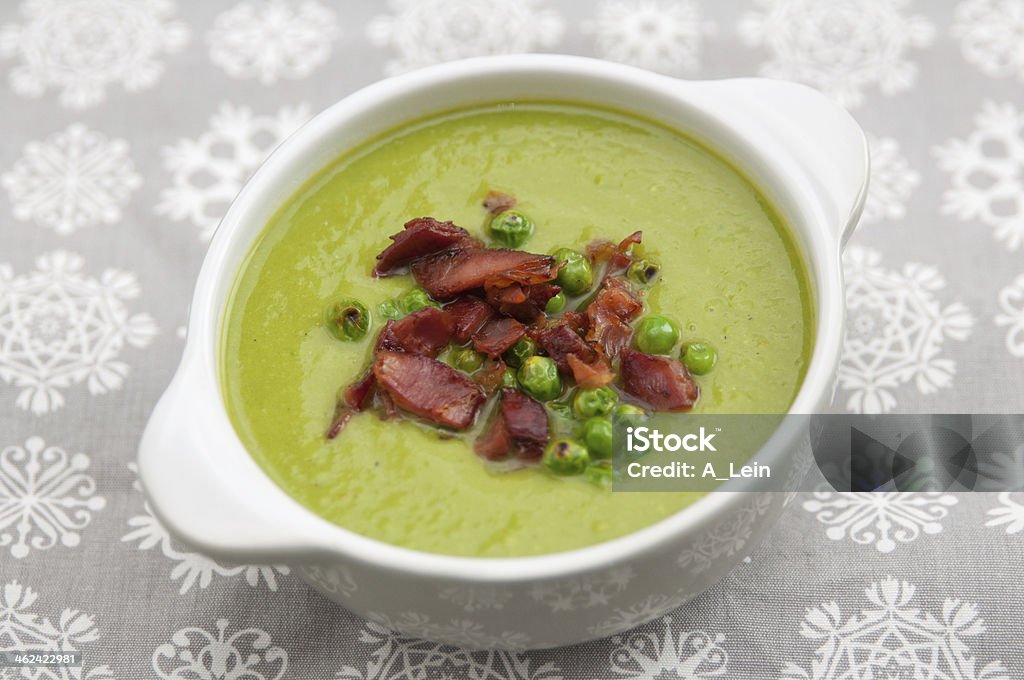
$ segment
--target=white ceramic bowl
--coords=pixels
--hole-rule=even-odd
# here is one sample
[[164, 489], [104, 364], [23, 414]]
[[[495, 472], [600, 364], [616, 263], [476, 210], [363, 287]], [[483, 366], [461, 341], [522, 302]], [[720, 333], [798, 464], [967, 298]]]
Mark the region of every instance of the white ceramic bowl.
[[[140, 445], [138, 468], [153, 510], [175, 537], [221, 560], [287, 564], [326, 596], [365, 617], [406, 634], [469, 647], [522, 649], [564, 645], [620, 632], [667, 612], [721, 579], [766, 533], [786, 502], [784, 493], [712, 493], [676, 515], [624, 537], [580, 550], [536, 557], [491, 559], [443, 556], [404, 549], [352, 533], [313, 514], [275, 485], [250, 457], [228, 420], [219, 385], [219, 336], [226, 300], [242, 261], [274, 210], [312, 175], [351, 147], [405, 122], [453, 108], [494, 101], [559, 100], [612, 107], [665, 123], [702, 142], [741, 169], [775, 206], [792, 229], [808, 267], [813, 289], [816, 335], [810, 366], [791, 412], [816, 413], [831, 400], [843, 332], [844, 296], [839, 253], [863, 206], [869, 161], [864, 135], [852, 117], [818, 92], [796, 84], [759, 79], [686, 82], [619, 65], [569, 56], [529, 55], [475, 59], [437, 66], [373, 84], [328, 108], [283, 143], [254, 175], [231, 206], [214, 237], [194, 291], [185, 350], [178, 371], [152, 414]], [[779, 431], [767, 445], [774, 470], [794, 468], [797, 454], [806, 448], [805, 433]]]

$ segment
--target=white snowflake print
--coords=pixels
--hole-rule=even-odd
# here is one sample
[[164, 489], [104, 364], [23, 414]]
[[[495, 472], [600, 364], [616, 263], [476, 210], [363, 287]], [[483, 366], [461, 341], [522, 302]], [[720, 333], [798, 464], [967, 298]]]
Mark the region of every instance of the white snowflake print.
[[1024, 41], [1020, 40], [1024, 32], [1024, 3], [1019, 0], [965, 0], [956, 7], [953, 30], [953, 36], [961, 40], [961, 48], [964, 58], [987, 75], [994, 78], [1014, 76], [1024, 82]]
[[849, 247], [843, 257], [847, 286], [847, 333], [838, 373], [839, 387], [850, 392], [845, 408], [855, 413], [880, 413], [890, 411], [897, 403], [894, 391], [902, 385], [913, 383], [921, 394], [930, 394], [951, 386], [956, 370], [955, 361], [941, 356], [945, 339], [965, 340], [972, 331], [974, 319], [965, 306], [958, 302], [942, 306], [936, 295], [947, 283], [933, 267], [910, 262], [897, 271], [881, 267], [881, 253], [864, 247]]
[[71, 455], [56, 446], [48, 446], [40, 437], [30, 437], [23, 446], [10, 446], [0, 451], [0, 547], [9, 547], [12, 557], [23, 558], [33, 549], [44, 550], [51, 548], [59, 542], [66, 547], [75, 547], [80, 543], [82, 530], [90, 524], [93, 514], [105, 507], [106, 499], [96, 494], [96, 481], [86, 473], [90, 463], [89, 457], [81, 453]]
[[589, 633], [599, 636], [608, 636], [621, 633], [663, 616], [684, 604], [694, 594], [690, 591], [684, 589], [672, 594], [652, 595], [637, 603], [628, 607], [615, 609], [612, 615], [588, 628]]
[[823, 491], [813, 493], [813, 498], [802, 503], [804, 510], [815, 514], [817, 520], [828, 527], [825, 535], [832, 540], [841, 540], [848, 537], [855, 543], [863, 545], [873, 544], [879, 553], [891, 553], [899, 543], [909, 543], [923, 534], [936, 534], [942, 531], [941, 521], [948, 515], [950, 507], [958, 503], [954, 495], [937, 492], [880, 492], [836, 493]]
[[1019, 274], [1013, 282], [1001, 290], [998, 295], [998, 304], [1001, 311], [995, 318], [996, 324], [1001, 327], [1007, 327], [1006, 348], [1014, 357], [1024, 357], [1024, 274]]
[[439, 594], [441, 600], [449, 601], [457, 605], [467, 612], [491, 610], [502, 610], [512, 596], [512, 592], [508, 589], [492, 586], [485, 586], [471, 585], [469, 586], [453, 586], [442, 590]]
[[865, 89], [876, 84], [884, 95], [890, 95], [911, 88], [916, 80], [918, 68], [909, 58], [910, 49], [928, 47], [934, 39], [934, 26], [925, 17], [904, 13], [910, 0], [835, 0], [825, 3], [815, 0], [755, 0], [762, 10], [745, 13], [739, 25], [740, 36], [749, 45], [767, 47], [774, 56], [760, 68], [763, 75], [800, 81], [820, 89], [844, 106], [854, 107], [863, 103]]
[[[311, 583], [330, 595], [341, 595], [348, 598], [359, 589], [348, 567], [337, 565], [312, 565], [299, 566], [299, 572], [306, 581]], [[287, 567], [280, 567], [284, 569], [287, 574]]]
[[133, 191], [141, 185], [141, 178], [135, 171], [127, 142], [121, 139], [108, 140], [105, 136], [76, 123], [40, 142], [32, 142], [25, 147], [22, 156], [9, 171], [0, 176], [0, 182], [8, 192], [15, 218], [55, 230], [59, 234], [69, 234], [80, 228], [101, 224], [113, 224], [122, 218], [121, 208]]
[[566, 581], [537, 583], [530, 587], [530, 597], [536, 601], [543, 603], [550, 608], [551, 612], [555, 613], [606, 605], [617, 595], [623, 592], [636, 575], [630, 566], [612, 568], [604, 573], [585, 576]]
[[975, 118], [976, 129], [965, 139], [953, 139], [934, 150], [942, 168], [951, 174], [952, 188], [944, 193], [943, 211], [965, 220], [977, 220], [994, 229], [996, 239], [1003, 242], [1010, 251], [1017, 251], [1024, 242], [1024, 149], [1024, 113], [1007, 103], [1001, 105], [987, 100]]
[[976, 129], [966, 139], [952, 139], [934, 149], [940, 168], [950, 173], [951, 188], [943, 193], [942, 212], [966, 221], [976, 221], [993, 229], [995, 238], [1004, 244], [1009, 251], [1016, 252], [1024, 243], [1024, 112], [1007, 103], [1001, 104], [986, 100], [974, 120]]
[[484, 628], [483, 624], [469, 619], [452, 619], [446, 622], [433, 620], [429, 615], [418, 612], [407, 611], [393, 617], [377, 612], [366, 613], [366, 618], [390, 630], [398, 631], [405, 636], [447, 641], [451, 644], [474, 649], [519, 649], [527, 646], [531, 639], [526, 633], [515, 631], [492, 632]]
[[889, 577], [864, 589], [868, 604], [866, 608], [847, 617], [836, 602], [828, 602], [807, 611], [800, 629], [801, 636], [817, 645], [807, 666], [787, 663], [781, 672], [783, 680], [834, 680], [858, 678], [907, 678], [935, 680], [1010, 680], [1006, 670], [1000, 661], [981, 662], [971, 651], [971, 641], [982, 641], [985, 630], [976, 605], [953, 598], [946, 599], [937, 615], [913, 602], [916, 590], [912, 584]]
[[[126, 524], [133, 529], [121, 538], [121, 542], [138, 542], [138, 550], [150, 550], [158, 546], [166, 558], [176, 563], [170, 573], [171, 581], [181, 579], [179, 593], [184, 594], [197, 585], [201, 589], [207, 588], [216, 576], [231, 578], [241, 575], [249, 586], [257, 588], [262, 580], [270, 591], [277, 591], [277, 575], [289, 575], [289, 567], [282, 565], [223, 565], [209, 557], [195, 552], [178, 550], [167, 531], [153, 514], [148, 503], [143, 501], [143, 514], [130, 517]], [[141, 493], [141, 487], [136, 479], [132, 486]], [[137, 466], [133, 462], [129, 466], [133, 473], [137, 472]]]
[[703, 19], [700, 6], [691, 0], [677, 0], [669, 3], [664, 0], [608, 0], [599, 6], [596, 17], [583, 25], [584, 32], [594, 35], [598, 54], [603, 58], [673, 75], [691, 73], [699, 69], [704, 36], [715, 32], [715, 23]]
[[1013, 499], [1010, 492], [1001, 492], [997, 497], [1000, 505], [986, 512], [991, 518], [985, 525], [989, 527], [1005, 526], [1005, 534], [1015, 534], [1024, 532], [1024, 504], [1018, 502]]
[[397, 50], [398, 56], [387, 63], [386, 72], [395, 74], [441, 62], [476, 56], [527, 52], [556, 45], [564, 30], [564, 21], [557, 12], [544, 6], [542, 0], [493, 0], [484, 4], [473, 0], [390, 0], [391, 14], [376, 16], [367, 26], [368, 39], [376, 46]]
[[427, 678], [467, 677], [473, 680], [562, 680], [562, 672], [551, 663], [536, 663], [526, 654], [500, 650], [472, 651], [412, 637], [400, 636], [377, 624], [367, 623], [359, 637], [359, 642], [372, 647], [368, 654], [365, 668], [361, 670], [351, 666], [343, 666], [335, 676], [336, 680], [421, 680]]
[[862, 216], [862, 223], [875, 223], [886, 219], [893, 220], [902, 219], [906, 213], [905, 204], [911, 193], [920, 183], [920, 176], [918, 172], [909, 167], [907, 160], [900, 150], [898, 142], [893, 138], [868, 135], [871, 158], [871, 178], [867, 197]]
[[330, 57], [333, 41], [339, 32], [335, 13], [317, 0], [306, 0], [296, 5], [277, 0], [244, 1], [219, 15], [207, 36], [212, 61], [232, 77], [240, 79], [254, 78], [264, 85], [272, 85], [280, 79], [300, 79], [309, 75]]
[[253, 627], [243, 629], [227, 634], [231, 623], [226, 619], [218, 619], [215, 624], [215, 631], [195, 626], [183, 628], [174, 633], [170, 642], [157, 647], [152, 658], [152, 666], [158, 677], [168, 680], [187, 678], [194, 680], [278, 680], [285, 677], [288, 664], [288, 654], [283, 648], [274, 645], [271, 636], [264, 630]]
[[174, 20], [175, 6], [173, 0], [26, 0], [21, 7], [24, 23], [0, 26], [0, 58], [18, 58], [21, 62], [11, 70], [9, 78], [12, 88], [20, 94], [29, 97], [40, 97], [51, 87], [61, 90], [60, 104], [71, 109], [87, 109], [105, 100], [107, 85], [119, 83], [130, 93], [153, 87], [163, 73], [163, 65], [159, 57], [180, 51], [188, 41], [190, 31], [184, 23]]
[[735, 514], [721, 521], [694, 541], [691, 545], [681, 552], [677, 559], [679, 566], [695, 574], [700, 573], [710, 568], [721, 558], [736, 555], [749, 541], [757, 520], [767, 512], [772, 502], [772, 494], [758, 494]]
[[615, 646], [610, 655], [610, 669], [616, 678], [627, 680], [639, 680], [663, 677], [663, 673], [680, 680], [696, 680], [728, 676], [729, 655], [721, 644], [726, 640], [722, 634], [710, 634], [703, 631], [674, 630], [672, 617], [664, 617], [627, 634], [611, 638]]
[[210, 120], [208, 130], [195, 139], [181, 139], [174, 144], [163, 148], [164, 166], [172, 175], [171, 186], [162, 191], [156, 209], [157, 214], [165, 215], [176, 221], [189, 221], [200, 229], [200, 239], [209, 239], [228, 206], [250, 175], [281, 142], [309, 118], [309, 108], [304, 103], [294, 107], [283, 107], [274, 115], [256, 115], [250, 108], [223, 103]]
[[[56, 625], [47, 617], [31, 609], [38, 598], [38, 593], [15, 580], [4, 584], [0, 596], [0, 651], [13, 651], [36, 650], [50, 652], [84, 652], [86, 665], [92, 643], [99, 639], [100, 635], [92, 616], [67, 607], [61, 611]], [[87, 665], [24, 669], [20, 677], [38, 680], [109, 680], [113, 678], [111, 670], [106, 666], [91, 667]]]
[[134, 274], [108, 268], [97, 278], [84, 275], [82, 257], [61, 250], [39, 256], [35, 262], [36, 270], [26, 275], [15, 275], [10, 264], [0, 264], [0, 380], [22, 389], [15, 402], [18, 406], [39, 415], [55, 411], [65, 405], [62, 391], [73, 384], [85, 382], [91, 395], [99, 395], [120, 388], [129, 371], [128, 365], [117, 359], [127, 344], [140, 349], [148, 345], [158, 330], [148, 314], [130, 314], [124, 302], [137, 298], [140, 292]]

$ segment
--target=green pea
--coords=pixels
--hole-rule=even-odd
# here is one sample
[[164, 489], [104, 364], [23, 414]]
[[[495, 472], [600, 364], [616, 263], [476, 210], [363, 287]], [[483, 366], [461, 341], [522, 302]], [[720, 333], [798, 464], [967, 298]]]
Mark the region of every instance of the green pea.
[[681, 357], [683, 363], [692, 374], [699, 375], [704, 375], [710, 372], [716, 364], [717, 358], [717, 351], [710, 345], [703, 342], [692, 342], [684, 346]]
[[553, 254], [560, 268], [557, 278], [558, 285], [569, 295], [579, 295], [590, 289], [593, 283], [593, 274], [590, 262], [582, 253], [566, 248], [560, 248]]
[[660, 271], [660, 267], [656, 264], [647, 260], [639, 260], [632, 263], [627, 270], [627, 278], [643, 286], [648, 286], [654, 283]]
[[548, 470], [557, 475], [580, 475], [586, 470], [589, 463], [589, 455], [586, 447], [570, 439], [559, 439], [551, 442], [547, 447], [543, 455], [542, 462]]
[[635, 336], [637, 347], [643, 352], [651, 354], [668, 354], [679, 340], [680, 330], [676, 323], [666, 317], [659, 315], [649, 315], [640, 321], [637, 327]]
[[556, 398], [561, 392], [561, 384], [556, 363], [552, 359], [535, 355], [528, 358], [524, 361], [518, 372], [518, 379], [521, 386], [529, 395], [541, 401], [546, 401]]
[[489, 223], [488, 228], [492, 239], [502, 246], [509, 248], [517, 248], [523, 245], [534, 232], [534, 223], [530, 218], [521, 212], [514, 210], [506, 210], [492, 217]]
[[402, 295], [398, 300], [398, 305], [405, 314], [410, 314], [424, 308], [429, 306], [440, 307], [438, 303], [433, 300], [425, 290], [419, 288], [415, 288]]
[[618, 395], [610, 388], [606, 386], [601, 388], [591, 389], [581, 389], [576, 392], [573, 402], [573, 408], [576, 415], [582, 420], [593, 416], [609, 414], [618, 402]]
[[450, 365], [457, 369], [468, 373], [472, 373], [481, 367], [485, 356], [469, 347], [456, 349], [452, 352], [449, 359]]
[[647, 415], [647, 412], [643, 409], [632, 404], [619, 404], [613, 411], [613, 415], [620, 417], [638, 416], [643, 417]]
[[500, 384], [501, 387], [506, 388], [518, 388], [518, 382], [514, 370], [506, 369], [502, 374]]
[[521, 366], [529, 357], [535, 355], [537, 350], [536, 345], [529, 337], [525, 336], [521, 338], [510, 348], [503, 354], [504, 361], [510, 366], [517, 368]]
[[340, 340], [347, 341], [354, 341], [359, 340], [365, 336], [369, 329], [370, 323], [370, 316], [366, 306], [356, 300], [346, 299], [330, 305], [327, 309], [325, 315], [325, 321], [328, 328], [333, 335]]
[[385, 301], [379, 305], [378, 310], [381, 317], [390, 320], [397, 320], [403, 316], [402, 312], [393, 301]]
[[596, 416], [587, 419], [583, 426], [582, 437], [592, 459], [603, 459], [610, 458], [612, 454], [612, 445], [613, 433], [612, 422], [608, 417]]
[[554, 314], [560, 312], [564, 307], [566, 302], [566, 298], [564, 293], [560, 291], [559, 293], [549, 299], [545, 307], [545, 313]]
[[587, 481], [602, 488], [607, 488], [611, 486], [613, 477], [613, 467], [606, 462], [600, 462], [587, 467], [585, 474]]

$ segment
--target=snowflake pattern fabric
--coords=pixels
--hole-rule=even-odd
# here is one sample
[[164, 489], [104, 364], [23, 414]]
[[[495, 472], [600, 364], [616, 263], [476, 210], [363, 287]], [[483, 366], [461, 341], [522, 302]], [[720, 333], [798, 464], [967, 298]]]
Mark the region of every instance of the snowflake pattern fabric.
[[135, 170], [127, 142], [122, 139], [110, 139], [79, 124], [73, 124], [64, 131], [53, 135], [42, 141], [27, 144], [21, 157], [9, 171], [0, 176], [0, 182], [8, 192], [15, 217], [20, 220], [33, 221], [40, 226], [52, 229], [62, 235], [97, 224], [113, 224], [121, 219], [123, 205], [142, 182]]
[[275, 115], [257, 115], [251, 109], [224, 103], [210, 119], [208, 130], [195, 139], [183, 139], [163, 149], [164, 167], [172, 175], [171, 186], [162, 191], [156, 209], [157, 214], [165, 215], [176, 221], [188, 221], [198, 228], [200, 240], [208, 240], [234, 197], [251, 174], [275, 147], [310, 117], [307, 105], [281, 108]]
[[188, 678], [196, 680], [279, 680], [285, 677], [288, 666], [288, 654], [284, 649], [273, 644], [271, 636], [264, 630], [254, 627], [235, 630], [227, 619], [218, 619], [212, 629], [195, 626], [183, 628], [173, 634], [171, 641], [156, 648], [152, 658], [152, 667], [158, 678], [169, 680]]
[[943, 304], [937, 295], [947, 286], [944, 278], [932, 267], [910, 262], [898, 270], [890, 270], [882, 266], [881, 252], [852, 245], [843, 257], [847, 283], [847, 333], [838, 374], [838, 387], [848, 392], [845, 408], [854, 413], [882, 413], [892, 411], [897, 405], [897, 390], [908, 384], [915, 386], [920, 394], [927, 395], [950, 387], [956, 374], [956, 361], [942, 354], [947, 339], [963, 341], [969, 337], [974, 325], [974, 318], [964, 305], [958, 302]]
[[1024, 42], [1021, 38], [1024, 33], [1024, 3], [1019, 0], [964, 0], [956, 8], [953, 35], [959, 39], [962, 53], [965, 59], [992, 78], [1014, 77], [1024, 83]]
[[300, 79], [306, 77], [330, 57], [333, 41], [339, 33], [337, 19], [333, 11], [316, 0], [306, 0], [297, 5], [278, 0], [255, 1], [245, 0], [217, 17], [207, 37], [211, 60], [233, 78], [256, 79], [263, 85], [272, 85], [280, 79]]
[[715, 24], [703, 18], [699, 4], [690, 0], [667, 2], [660, 0], [610, 0], [600, 5], [595, 18], [584, 24], [584, 31], [594, 36], [596, 51], [603, 58], [669, 74], [687, 74], [695, 72], [700, 65], [704, 37], [715, 32]]
[[906, 216], [906, 203], [913, 191], [921, 182], [920, 174], [909, 166], [906, 157], [902, 154], [898, 141], [889, 137], [879, 137], [868, 135], [871, 158], [871, 173], [868, 194], [862, 215], [862, 225], [888, 220], [900, 220]]
[[18, 62], [9, 73], [11, 88], [25, 97], [41, 97], [49, 88], [60, 89], [60, 104], [71, 109], [84, 109], [96, 106], [105, 99], [108, 85], [119, 83], [129, 92], [137, 92], [154, 86], [164, 71], [162, 56], [182, 51], [189, 38], [189, 28], [175, 17], [176, 9], [173, 0], [25, 0], [22, 4], [23, 23], [0, 26], [0, 58], [13, 58]]
[[975, 129], [967, 138], [950, 140], [934, 149], [940, 168], [950, 173], [951, 186], [943, 195], [942, 211], [966, 221], [978, 222], [993, 229], [995, 238], [1011, 252], [1016, 252], [1024, 243], [1024, 112], [1009, 103], [999, 104], [986, 100], [975, 118]]
[[836, 0], [826, 3], [815, 0], [755, 0], [761, 9], [747, 13], [742, 19], [739, 28], [741, 36], [748, 45], [769, 48], [773, 57], [760, 68], [763, 75], [800, 81], [821, 89], [846, 107], [857, 107], [864, 103], [866, 89], [877, 86], [884, 95], [892, 95], [909, 89], [916, 83], [919, 68], [914, 61], [916, 51], [932, 44], [936, 27], [922, 15], [907, 13], [909, 0]]
[[1005, 344], [1009, 353], [1015, 357], [1024, 358], [1024, 274], [1020, 274], [1013, 282], [1002, 289], [998, 295], [999, 312], [995, 318], [995, 322], [998, 326], [1007, 328]]
[[942, 520], [948, 516], [950, 507], [958, 503], [955, 495], [938, 492], [884, 492], [838, 493], [821, 491], [813, 493], [813, 498], [802, 503], [804, 510], [815, 514], [816, 519], [827, 527], [826, 536], [832, 540], [842, 540], [847, 538], [857, 544], [872, 545], [881, 553], [891, 553], [899, 543], [908, 543], [923, 535], [935, 535], [943, 530]]
[[616, 677], [625, 680], [642, 680], [650, 678], [673, 677], [691, 680], [728, 676], [729, 655], [723, 646], [726, 637], [721, 634], [712, 634], [702, 631], [687, 631], [674, 626], [672, 617], [665, 617], [660, 620], [652, 622], [624, 635], [613, 638], [614, 648], [610, 655], [610, 669]]
[[391, 13], [375, 17], [367, 26], [367, 36], [374, 45], [393, 49], [398, 55], [388, 62], [386, 69], [390, 75], [441, 62], [476, 56], [528, 52], [553, 46], [565, 31], [564, 21], [558, 13], [545, 5], [544, 0], [493, 0], [484, 4], [473, 0], [389, 0]]
[[40, 415], [60, 409], [65, 403], [64, 390], [78, 383], [86, 383], [90, 394], [99, 395], [121, 388], [130, 368], [119, 356], [126, 347], [146, 348], [158, 330], [153, 319], [146, 313], [131, 314], [125, 303], [139, 297], [140, 291], [134, 274], [108, 268], [97, 278], [83, 274], [84, 262], [80, 256], [60, 250], [37, 257], [32, 273], [16, 275], [12, 264], [0, 264], [0, 380], [20, 389], [15, 401], [18, 407]]

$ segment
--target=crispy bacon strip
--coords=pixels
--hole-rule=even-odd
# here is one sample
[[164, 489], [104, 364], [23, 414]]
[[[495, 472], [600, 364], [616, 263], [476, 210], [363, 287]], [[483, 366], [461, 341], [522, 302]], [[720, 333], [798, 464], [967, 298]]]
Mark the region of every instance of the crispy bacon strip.
[[613, 381], [614, 375], [608, 362], [603, 356], [599, 356], [588, 364], [573, 354], [569, 354], [567, 358], [567, 362], [574, 378], [579, 387], [586, 389], [598, 388], [608, 384]]
[[426, 307], [398, 320], [388, 321], [379, 334], [374, 351], [402, 351], [434, 357], [451, 342], [453, 335], [453, 321], [450, 315], [434, 307]]
[[483, 287], [487, 284], [496, 287], [505, 282], [529, 285], [551, 281], [557, 274], [558, 266], [553, 257], [506, 249], [461, 248], [423, 257], [412, 264], [411, 270], [417, 282], [437, 299], [449, 299], [461, 293]]
[[483, 389], [464, 374], [432, 358], [410, 353], [383, 351], [376, 355], [373, 367], [373, 372], [379, 387], [387, 392], [398, 407], [442, 426], [463, 431], [472, 425], [479, 410], [486, 398]]
[[625, 271], [634, 260], [630, 252], [633, 245], [642, 242], [642, 231], [638, 230], [616, 244], [610, 241], [595, 241], [588, 245], [586, 252], [592, 264], [597, 265], [607, 264], [606, 274], [613, 274]]
[[473, 378], [485, 391], [488, 395], [492, 394], [501, 382], [504, 373], [508, 370], [506, 364], [500, 359], [486, 359], [480, 369], [473, 374]]
[[489, 321], [495, 316], [495, 312], [489, 304], [475, 297], [465, 296], [458, 299], [444, 307], [444, 311], [451, 317], [453, 326], [453, 339], [460, 344], [465, 343]]
[[515, 283], [502, 286], [490, 285], [486, 287], [487, 301], [502, 313], [526, 324], [533, 324], [544, 318], [544, 309], [548, 301], [560, 291], [559, 286], [546, 283], [525, 286]]
[[479, 242], [464, 229], [450, 222], [442, 222], [430, 217], [422, 217], [411, 220], [404, 225], [404, 230], [390, 237], [394, 242], [377, 256], [377, 263], [373, 272], [374, 276], [381, 277], [404, 273], [405, 268], [418, 258], [459, 247], [479, 247]]
[[574, 355], [584, 363], [590, 363], [598, 357], [596, 351], [565, 323], [557, 323], [542, 329], [535, 330], [530, 334], [534, 340], [555, 363], [562, 372], [571, 374], [572, 370], [568, 360], [569, 356]]
[[621, 366], [622, 390], [640, 400], [653, 409], [659, 411], [684, 411], [690, 409], [698, 398], [698, 388], [685, 367], [678, 361], [671, 358], [651, 355], [630, 349], [624, 349], [621, 353]]
[[474, 448], [479, 455], [490, 460], [498, 460], [513, 453], [519, 458], [526, 460], [535, 460], [540, 458], [549, 439], [549, 426], [547, 414], [543, 405], [516, 389], [504, 388], [501, 392], [501, 400], [495, 416], [482, 435], [477, 439]]
[[526, 334], [525, 326], [512, 318], [502, 317], [487, 324], [473, 336], [473, 349], [488, 355], [491, 359], [499, 356], [511, 347]]
[[629, 346], [632, 336], [632, 329], [628, 324], [642, 312], [643, 306], [630, 284], [618, 277], [609, 277], [605, 281], [597, 296], [585, 309], [589, 328], [586, 336], [587, 340], [600, 346], [608, 358], [615, 359], [624, 348]]

